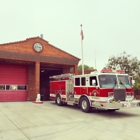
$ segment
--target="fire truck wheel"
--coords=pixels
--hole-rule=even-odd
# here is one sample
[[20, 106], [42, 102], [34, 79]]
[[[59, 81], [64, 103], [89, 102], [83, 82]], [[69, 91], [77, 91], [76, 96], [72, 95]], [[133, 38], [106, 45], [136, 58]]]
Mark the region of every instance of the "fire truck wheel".
[[87, 113], [91, 111], [91, 109], [89, 101], [86, 97], [82, 97], [80, 101], [80, 106], [82, 110], [82, 111]]
[[57, 95], [56, 98], [56, 103], [58, 106], [62, 106], [63, 105], [63, 101], [62, 103], [60, 95]]

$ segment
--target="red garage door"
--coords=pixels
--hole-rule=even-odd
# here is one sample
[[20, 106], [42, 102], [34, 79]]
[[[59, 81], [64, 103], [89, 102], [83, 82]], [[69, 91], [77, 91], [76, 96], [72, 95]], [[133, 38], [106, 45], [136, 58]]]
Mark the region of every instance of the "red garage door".
[[0, 101], [26, 101], [27, 99], [27, 76], [28, 78], [27, 73], [27, 66], [18, 65], [6, 64], [0, 64]]

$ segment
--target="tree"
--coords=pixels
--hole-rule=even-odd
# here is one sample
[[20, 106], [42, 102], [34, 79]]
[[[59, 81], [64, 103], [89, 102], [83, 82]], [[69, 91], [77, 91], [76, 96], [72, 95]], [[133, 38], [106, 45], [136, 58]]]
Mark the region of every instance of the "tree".
[[108, 65], [107, 63], [106, 68], [112, 69], [116, 69], [125, 70], [125, 74], [126, 73], [132, 76], [140, 76], [140, 66], [139, 68], [140, 61], [138, 61], [137, 57], [132, 57], [131, 55], [127, 55], [125, 51], [119, 55], [115, 57], [115, 56], [110, 57], [108, 60]]
[[[84, 65], [84, 70], [94, 70], [94, 68], [92, 67], [87, 66], [89, 65]], [[79, 71], [82, 71], [82, 65], [79, 65], [78, 68]]]
[[[89, 65], [84, 65], [84, 70], [94, 70], [94, 68], [92, 67], [87, 66]], [[82, 71], [82, 65], [79, 65], [78, 67], [78, 71]], [[70, 72], [73, 72], [74, 70], [74, 68], [72, 66], [70, 69]]]
[[138, 75], [136, 78], [135, 76], [135, 80], [134, 89], [136, 90], [140, 90], [140, 77]]

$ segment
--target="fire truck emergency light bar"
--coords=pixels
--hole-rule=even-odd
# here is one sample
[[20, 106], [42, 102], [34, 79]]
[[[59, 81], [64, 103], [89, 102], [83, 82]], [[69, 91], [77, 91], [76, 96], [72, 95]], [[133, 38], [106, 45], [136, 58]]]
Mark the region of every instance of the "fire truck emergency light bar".
[[104, 69], [100, 71], [103, 73], [117, 73], [124, 74], [126, 72], [123, 70], [114, 70], [108, 69]]

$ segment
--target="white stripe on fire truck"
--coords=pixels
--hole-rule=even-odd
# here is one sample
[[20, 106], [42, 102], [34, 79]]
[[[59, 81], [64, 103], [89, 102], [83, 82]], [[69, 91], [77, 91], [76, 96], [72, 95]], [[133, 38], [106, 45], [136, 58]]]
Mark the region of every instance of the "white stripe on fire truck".
[[[86, 96], [89, 97], [90, 100], [94, 100], [103, 101], [107, 101], [108, 98], [106, 97], [98, 97], [90, 96]], [[74, 98], [78, 98], [79, 99], [81, 95], [74, 95]]]
[[99, 97], [89, 96], [88, 96], [90, 100], [100, 100], [100, 98]]
[[90, 100], [102, 101], [104, 101], [102, 102], [107, 101], [108, 98], [106, 97], [100, 97], [88, 96]]
[[81, 95], [74, 95], [74, 98], [80, 98]]
[[[103, 101], [107, 101], [108, 98], [106, 97], [98, 97], [88, 96], [90, 100], [94, 100]], [[52, 97], [56, 97], [56, 94], [50, 93], [51, 98]], [[74, 95], [74, 98], [78, 98], [79, 99], [81, 95]], [[60, 98], [66, 98], [66, 95], [62, 95], [63, 94], [59, 95], [62, 97]]]
[[66, 98], [66, 95], [61, 95], [61, 98]]
[[56, 95], [57, 94], [50, 93], [51, 98], [52, 97], [55, 97]]
[[[50, 93], [51, 98], [52, 97], [56, 97], [56, 94]], [[66, 95], [61, 95], [60, 93], [61, 98], [66, 98]]]
[[107, 101], [108, 99], [108, 97], [100, 97], [100, 101]]

